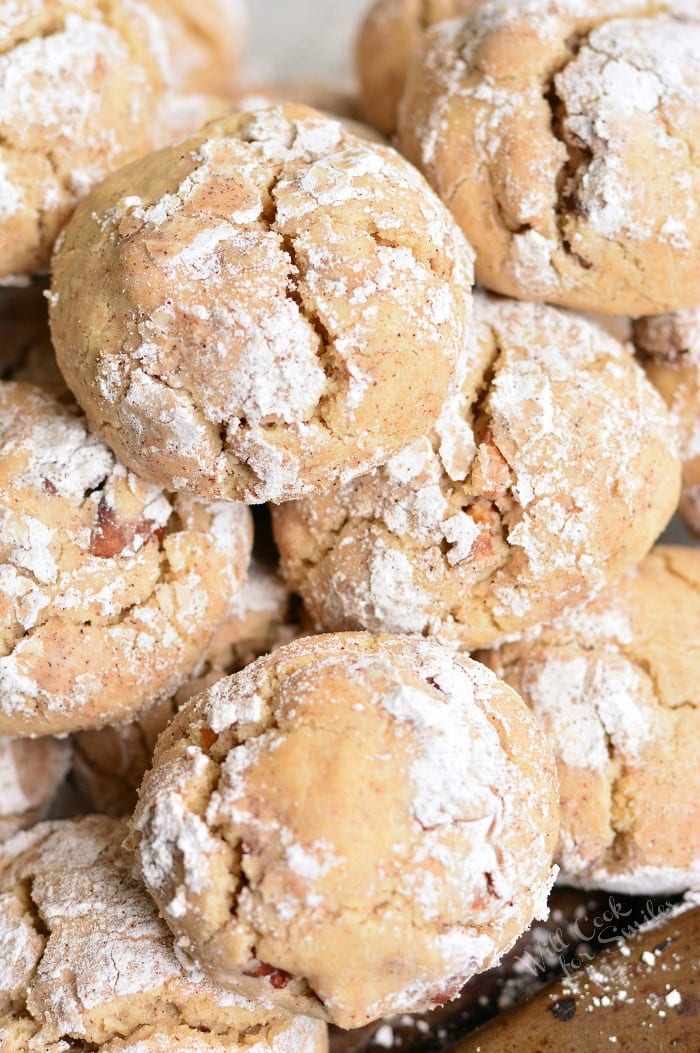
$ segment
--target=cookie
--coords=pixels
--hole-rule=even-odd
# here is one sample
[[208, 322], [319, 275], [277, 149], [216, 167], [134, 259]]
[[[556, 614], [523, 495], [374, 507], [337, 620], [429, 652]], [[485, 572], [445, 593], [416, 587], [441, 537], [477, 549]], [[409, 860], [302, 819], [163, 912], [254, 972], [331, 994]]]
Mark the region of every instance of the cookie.
[[399, 114], [398, 145], [408, 158], [420, 167], [456, 217], [476, 251], [476, 278], [485, 286], [502, 294], [591, 311], [637, 316], [689, 308], [697, 302], [700, 267], [700, 172], [690, 149], [700, 134], [700, 20], [696, 5], [684, 5], [685, 16], [660, 13], [667, 4], [601, 1], [583, 5], [557, 0], [509, 3], [489, 0], [468, 19], [441, 23], [426, 32], [423, 49], [410, 72]]
[[27, 384], [0, 383], [0, 606], [3, 611], [0, 666], [0, 735], [42, 735], [62, 733], [125, 719], [158, 699], [170, 696], [187, 679], [243, 584], [252, 541], [249, 511], [237, 504], [207, 505], [184, 495], [170, 496], [126, 471], [100, 439], [90, 434], [76, 407], [59, 403], [47, 392]]
[[126, 832], [123, 824], [102, 816], [42, 824], [27, 834], [21, 834], [0, 849], [0, 963], [0, 1047], [4, 1053], [63, 1053], [88, 1049], [100, 1053], [252, 1053], [327, 1053], [327, 1037], [323, 1023], [289, 1015], [262, 1000], [254, 1004], [217, 986], [183, 962], [147, 893], [132, 874], [130, 858], [120, 846]]
[[492, 669], [522, 695], [542, 725], [557, 758], [561, 788], [561, 834], [556, 856], [566, 883], [638, 894], [666, 894], [700, 887], [700, 773], [697, 762], [700, 731], [700, 548], [658, 546], [630, 575], [581, 610], [569, 612], [550, 627], [529, 633], [522, 639], [480, 656]]
[[245, 37], [246, 18], [243, 0], [200, 0], [195, 4], [182, 0], [145, 0], [163, 22], [169, 53], [169, 67], [173, 85], [180, 90], [201, 93], [227, 93], [237, 85]]
[[424, 31], [430, 26], [440, 21], [466, 16], [481, 0], [383, 0], [376, 0], [367, 12], [359, 31], [355, 48], [355, 62], [359, 85], [359, 101], [360, 113], [364, 120], [388, 137], [395, 133], [398, 107], [404, 88], [408, 69], [415, 53], [419, 48]]
[[479, 369], [473, 383], [463, 389], [462, 403], [448, 406], [437, 428], [382, 467], [345, 486], [328, 487], [324, 494], [275, 509], [274, 524], [283, 573], [293, 590], [299, 592], [316, 629], [423, 633], [465, 650], [488, 645], [506, 635], [549, 620], [568, 605], [579, 604], [621, 576], [645, 555], [676, 509], [680, 480], [680, 465], [671, 423], [662, 401], [628, 351], [598, 325], [552, 307], [477, 295], [474, 300]]
[[679, 511], [689, 529], [700, 536], [700, 307], [688, 311], [640, 319], [634, 325], [634, 343], [649, 378], [661, 393], [668, 406], [679, 434], [683, 467], [683, 485]]
[[163, 151], [107, 179], [77, 210], [55, 259], [51, 323], [59, 365], [92, 424], [128, 466], [153, 482], [211, 498], [239, 499], [251, 503], [288, 499], [367, 470], [432, 426], [463, 362], [470, 321], [471, 254], [457, 226], [414, 169], [391, 149], [356, 138], [335, 121], [302, 107], [284, 106], [228, 116], [172, 150]]
[[289, 591], [278, 576], [256, 560], [251, 560], [246, 585], [231, 607], [229, 615], [215, 634], [192, 676], [172, 698], [158, 702], [129, 722], [78, 733], [74, 739], [75, 748], [73, 774], [82, 793], [94, 811], [114, 816], [131, 815], [136, 804], [137, 792], [146, 771], [150, 766], [158, 737], [184, 703], [225, 676], [239, 670], [259, 656], [299, 634], [300, 630], [286, 621], [289, 607]]
[[49, 390], [57, 397], [72, 399], [58, 367], [51, 340], [48, 319], [48, 305], [43, 284], [37, 283], [24, 287], [0, 288], [0, 380], [11, 380], [34, 384]]
[[162, 47], [162, 27], [147, 6], [134, 0], [108, 0], [33, 0], [32, 4], [3, 0], [0, 12], [0, 279], [47, 270], [54, 242], [79, 199], [110, 172], [153, 148], [156, 107], [165, 86]]
[[146, 883], [180, 943], [216, 981], [254, 998], [262, 993], [282, 1005], [354, 1028], [388, 1013], [424, 1008], [449, 1001], [471, 975], [494, 964], [545, 905], [552, 877], [550, 857], [557, 829], [556, 787], [545, 741], [520, 699], [477, 663], [451, 654], [430, 641], [346, 633], [290, 643], [219, 683], [184, 707], [159, 741], [153, 765], [142, 786], [131, 833]]
[[49, 737], [34, 739], [17, 739], [0, 737], [0, 841], [4, 841], [19, 831], [32, 826], [42, 818], [51, 804], [70, 767], [71, 751], [68, 741]]

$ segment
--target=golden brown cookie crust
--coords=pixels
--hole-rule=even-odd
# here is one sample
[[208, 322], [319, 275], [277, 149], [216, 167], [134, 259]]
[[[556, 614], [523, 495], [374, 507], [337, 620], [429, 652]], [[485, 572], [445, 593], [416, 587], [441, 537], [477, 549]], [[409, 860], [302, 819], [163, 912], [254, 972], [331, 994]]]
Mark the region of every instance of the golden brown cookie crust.
[[633, 340], [649, 378], [659, 391], [667, 404], [679, 435], [683, 465], [683, 485], [679, 511], [689, 529], [700, 537], [700, 306], [687, 311], [639, 319], [634, 325]]
[[0, 12], [0, 279], [47, 270], [54, 241], [80, 198], [110, 172], [153, 148], [156, 108], [165, 83], [162, 27], [145, 4], [132, 0], [41, 0], [20, 4], [5, 0]]
[[28, 834], [20, 835], [0, 849], [0, 923], [3, 981], [0, 997], [0, 1046], [4, 1053], [58, 1053], [87, 1046], [102, 1053], [167, 1053], [175, 1049], [235, 1053], [328, 1053], [324, 1024], [291, 1016], [263, 1001], [253, 1004], [216, 986], [176, 954], [171, 936], [144, 889], [132, 874], [132, 861], [120, 845], [126, 832], [124, 824], [104, 817], [90, 817], [79, 820], [41, 824]]
[[245, 12], [242, 0], [197, 0], [196, 4], [188, 0], [145, 0], [164, 23], [169, 55], [169, 68], [173, 85], [177, 90], [210, 94], [227, 93], [237, 86], [245, 38]]
[[[229, 115], [175, 149], [158, 153], [105, 181], [76, 212], [55, 259], [51, 323], [59, 364], [91, 423], [125, 462], [151, 481], [213, 497], [259, 502], [283, 500], [366, 470], [432, 426], [462, 364], [470, 322], [471, 255], [460, 231], [415, 170], [392, 150], [348, 134], [340, 124], [304, 107], [285, 106]], [[95, 290], [110, 287], [109, 313]]]
[[700, 173], [690, 154], [700, 132], [700, 22], [689, 7], [676, 17], [658, 12], [671, 5], [600, 1], [584, 6], [557, 0], [503, 5], [495, 1], [481, 5], [469, 20], [442, 23], [427, 32], [422, 53], [413, 65], [400, 111], [398, 142], [404, 154], [421, 168], [460, 223], [477, 254], [476, 277], [485, 286], [503, 294], [587, 310], [637, 316], [691, 307], [696, 302], [700, 259]]
[[342, 633], [305, 639], [279, 649], [189, 702], [159, 740], [153, 767], [142, 787], [131, 834], [146, 882], [182, 946], [217, 980], [253, 997], [262, 991], [280, 1004], [352, 1027], [391, 1013], [439, 1004], [454, 997], [468, 976], [494, 963], [540, 909], [551, 880], [549, 854], [556, 832], [555, 786], [544, 740], [518, 697], [468, 659], [454, 656], [430, 641]]
[[49, 737], [33, 739], [17, 739], [0, 737], [0, 841], [4, 841], [19, 831], [31, 827], [45, 815], [67, 773], [71, 763], [71, 748], [68, 741]]
[[446, 644], [469, 650], [552, 618], [568, 605], [580, 603], [618, 578], [645, 555], [676, 509], [681, 470], [671, 423], [662, 402], [627, 349], [602, 330], [579, 316], [550, 307], [476, 294], [474, 301], [479, 368], [463, 391], [461, 403], [449, 405], [436, 429], [380, 468], [345, 486], [329, 487], [323, 495], [275, 508], [273, 518], [283, 574], [301, 597], [318, 631], [359, 630], [431, 634]]
[[634, 571], [586, 607], [566, 613], [551, 626], [527, 633], [523, 639], [479, 656], [523, 696], [542, 725], [557, 757], [561, 791], [562, 825], [556, 856], [564, 882], [637, 894], [667, 894], [698, 887], [700, 880], [700, 776], [697, 759], [700, 742], [700, 549], [658, 545]]
[[252, 540], [249, 511], [236, 504], [207, 505], [183, 495], [170, 496], [128, 472], [101, 441], [87, 431], [84, 420], [73, 405], [64, 405], [37, 387], [7, 382], [0, 385], [0, 606], [3, 610], [0, 667], [0, 735], [56, 734], [115, 722], [172, 693], [187, 679], [244, 581]]

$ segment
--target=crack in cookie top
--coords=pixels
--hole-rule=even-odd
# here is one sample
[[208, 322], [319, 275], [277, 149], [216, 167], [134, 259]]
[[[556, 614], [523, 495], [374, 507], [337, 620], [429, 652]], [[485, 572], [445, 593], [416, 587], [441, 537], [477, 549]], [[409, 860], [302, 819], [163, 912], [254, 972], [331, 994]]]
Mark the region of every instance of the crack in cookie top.
[[475, 301], [477, 380], [465, 386], [460, 398], [449, 402], [434, 431], [359, 480], [274, 510], [274, 527], [286, 580], [300, 593], [317, 629], [425, 633], [467, 651], [551, 618], [568, 604], [583, 601], [623, 574], [646, 553], [676, 508], [680, 468], [672, 426], [661, 400], [627, 349], [602, 329], [577, 316], [546, 306], [477, 295]]
[[[207, 126], [198, 136], [140, 162], [107, 180], [75, 214], [55, 260], [51, 319], [61, 369], [92, 423], [130, 467], [156, 482], [205, 496], [278, 501], [309, 492], [336, 478], [349, 478], [380, 462], [433, 425], [456, 378], [463, 373], [470, 322], [471, 252], [452, 218], [413, 168], [391, 149], [356, 138], [335, 121], [303, 107], [277, 106], [250, 113], [236, 113]], [[91, 337], [96, 326], [102, 335], [98, 347]], [[94, 293], [105, 289], [109, 308]]]
[[0, 600], [4, 613], [0, 644], [0, 734], [52, 734], [103, 724], [129, 715], [174, 692], [189, 675], [244, 582], [252, 534], [248, 510], [232, 503], [208, 505], [183, 495], [171, 496], [127, 471], [100, 439], [89, 433], [75, 405], [58, 403], [49, 393], [27, 384], [0, 383]]
[[390, 1013], [426, 1008], [453, 998], [468, 977], [495, 962], [543, 906], [552, 878], [549, 855], [556, 829], [556, 794], [545, 744], [519, 699], [478, 664], [452, 655], [432, 642], [396, 637], [344, 634], [309, 638], [284, 646], [189, 702], [161, 737], [133, 819], [132, 836], [146, 883], [180, 942], [216, 980], [252, 996], [261, 991], [280, 1004], [351, 1027]]
[[176, 1049], [256, 1053], [324, 1053], [328, 1049], [324, 1024], [288, 1015], [264, 1000], [252, 1003], [213, 984], [179, 954], [150, 897], [131, 873], [132, 861], [121, 846], [126, 825], [102, 816], [40, 825], [0, 848], [0, 1046], [9, 1053], [31, 1050], [58, 1053], [85, 1045], [112, 1053], [159, 1053]]
[[155, 111], [165, 82], [167, 56], [162, 50], [162, 27], [147, 5], [131, 0], [35, 0], [21, 4], [5, 0], [0, 7], [0, 279], [47, 269], [54, 241], [78, 200], [107, 174], [153, 147]]
[[567, 3], [538, 0], [509, 4], [494, 0], [481, 6], [469, 20], [441, 23], [426, 34], [423, 52], [413, 66], [399, 118], [399, 143], [408, 157], [421, 166], [464, 229], [477, 252], [476, 275], [485, 286], [501, 293], [587, 310], [638, 315], [690, 307], [696, 299], [700, 235], [700, 185], [691, 152], [700, 124], [700, 27], [697, 6], [644, 3]]

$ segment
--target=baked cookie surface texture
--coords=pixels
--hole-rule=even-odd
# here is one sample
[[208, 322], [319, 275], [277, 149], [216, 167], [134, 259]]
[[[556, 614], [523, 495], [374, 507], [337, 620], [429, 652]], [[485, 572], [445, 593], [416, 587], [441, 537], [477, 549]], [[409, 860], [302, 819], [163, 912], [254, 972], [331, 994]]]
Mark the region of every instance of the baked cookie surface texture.
[[681, 466], [672, 425], [662, 401], [628, 350], [594, 323], [556, 308], [479, 295], [474, 297], [479, 370], [474, 386], [464, 385], [461, 402], [449, 403], [436, 429], [375, 471], [348, 485], [329, 487], [324, 494], [275, 508], [273, 520], [283, 573], [294, 591], [299, 591], [315, 627], [328, 631], [361, 630], [428, 634], [466, 651], [551, 619], [568, 605], [581, 603], [623, 575], [647, 553], [677, 507]]
[[304, 107], [284, 106], [228, 115], [178, 147], [158, 153], [106, 180], [75, 214], [55, 259], [51, 324], [59, 365], [91, 424], [131, 468], [155, 483], [209, 497], [261, 502], [286, 500], [366, 470], [425, 432], [434, 423], [464, 364], [470, 327], [471, 252], [452, 218], [415, 170], [390, 148], [358, 139], [333, 120]]
[[542, 300], [572, 308], [636, 316], [693, 307], [697, 301], [700, 266], [700, 171], [692, 153], [700, 132], [700, 13], [696, 5], [679, 5], [677, 15], [663, 10], [669, 5], [598, 2], [584, 5], [555, 0], [517, 0], [507, 5], [497, 0], [480, 5], [469, 19], [441, 23], [427, 32], [421, 54], [413, 64], [399, 113], [398, 147], [421, 169], [450, 208], [476, 251], [476, 279], [489, 289], [526, 300]]
[[217, 981], [252, 997], [262, 994], [285, 1006], [353, 1028], [385, 1014], [429, 1007], [452, 999], [469, 976], [494, 964], [545, 905], [552, 878], [550, 855], [557, 831], [556, 786], [546, 743], [522, 701], [481, 666], [425, 640], [340, 633], [287, 644], [189, 702], [160, 739], [152, 767], [142, 787], [130, 834], [146, 883], [182, 947]]
[[143, 1053], [313, 1053], [328, 1053], [325, 1024], [282, 1012], [264, 1000], [254, 1004], [219, 987], [181, 961], [151, 899], [131, 873], [131, 860], [121, 847], [126, 826], [103, 816], [43, 824], [7, 843], [0, 851], [0, 1047], [6, 1053]]
[[0, 659], [0, 735], [41, 735], [61, 733], [121, 720], [176, 690], [187, 679], [243, 584], [253, 538], [249, 510], [238, 504], [205, 504], [186, 495], [170, 496], [126, 471], [100, 439], [89, 433], [76, 407], [59, 403], [49, 393], [30, 385], [7, 382], [0, 385], [0, 607], [3, 611]]

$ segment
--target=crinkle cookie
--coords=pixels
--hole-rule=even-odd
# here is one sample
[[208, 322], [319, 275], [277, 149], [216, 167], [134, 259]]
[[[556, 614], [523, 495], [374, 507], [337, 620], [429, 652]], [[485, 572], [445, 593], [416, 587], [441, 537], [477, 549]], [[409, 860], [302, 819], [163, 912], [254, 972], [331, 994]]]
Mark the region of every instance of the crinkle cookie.
[[179, 146], [154, 155], [110, 177], [81, 206], [70, 223], [55, 261], [51, 323], [59, 364], [91, 423], [129, 467], [154, 482], [206, 496], [258, 502], [291, 498], [368, 470], [433, 425], [464, 361], [470, 318], [471, 253], [459, 229], [417, 172], [393, 150], [348, 134], [338, 122], [302, 107], [284, 106], [230, 115]]
[[467, 16], [482, 0], [375, 0], [365, 16], [356, 41], [355, 59], [359, 85], [360, 116], [387, 137], [396, 131], [397, 113], [411, 60], [419, 47], [425, 30], [437, 22]]
[[35, 384], [48, 389], [57, 397], [72, 399], [58, 367], [51, 340], [48, 319], [48, 308], [43, 285], [35, 284], [27, 287], [0, 288], [0, 380], [11, 380]]
[[700, 549], [659, 546], [627, 577], [584, 608], [569, 612], [552, 624], [480, 657], [523, 696], [542, 726], [557, 758], [561, 788], [561, 835], [556, 855], [565, 883], [642, 894], [666, 894], [700, 886]]
[[302, 597], [316, 628], [331, 631], [354, 629], [430, 634], [446, 644], [469, 650], [552, 618], [567, 605], [579, 604], [621, 576], [645, 555], [676, 509], [681, 471], [672, 426], [662, 401], [628, 351], [601, 328], [576, 315], [545, 306], [479, 295], [474, 298], [480, 371], [473, 386], [464, 386], [462, 403], [448, 406], [435, 432], [398, 454], [385, 466], [346, 486], [329, 487], [324, 494], [275, 509], [274, 524], [284, 577]]
[[209, 505], [181, 495], [171, 497], [126, 471], [100, 439], [86, 431], [85, 422], [74, 407], [61, 405], [50, 394], [30, 385], [2, 383], [0, 395], [0, 735], [52, 735], [124, 719], [158, 699], [170, 696], [187, 679], [243, 584], [252, 541], [249, 510], [233, 503]]
[[492, 966], [546, 904], [557, 825], [556, 786], [545, 740], [521, 700], [476, 662], [450, 654], [435, 643], [411, 638], [346, 634], [292, 642], [219, 683], [184, 707], [158, 743], [153, 766], [142, 787], [130, 834], [147, 884], [182, 947], [217, 981], [254, 998], [262, 993], [282, 1005], [352, 1028], [389, 1013], [420, 1009], [449, 1001], [472, 974]]
[[544, 300], [568, 307], [635, 316], [692, 307], [697, 300], [700, 268], [700, 170], [692, 154], [700, 133], [700, 20], [697, 4], [685, 4], [686, 17], [658, 13], [669, 5], [606, 0], [584, 4], [569, 0], [490, 0], [465, 21], [443, 22], [426, 33], [421, 57], [412, 66], [399, 114], [399, 147], [424, 173], [454, 214], [475, 249], [477, 280], [490, 289], [526, 300]]
[[207, 93], [225, 93], [236, 87], [244, 44], [246, 18], [243, 0], [197, 0], [196, 4], [188, 0], [145, 0], [163, 22], [169, 53], [169, 66], [173, 85], [180, 90]]
[[150, 766], [157, 739], [184, 703], [222, 678], [239, 670], [259, 656], [288, 641], [301, 630], [286, 622], [289, 606], [289, 590], [274, 572], [253, 559], [249, 568], [246, 584], [234, 603], [227, 618], [217, 631], [192, 677], [181, 687], [173, 698], [160, 701], [129, 722], [78, 733], [74, 740], [73, 774], [80, 789], [95, 811], [121, 817], [133, 812], [144, 773]]
[[0, 5], [0, 279], [47, 269], [55, 239], [79, 199], [110, 172], [153, 148], [156, 107], [164, 87], [162, 27], [149, 8], [135, 0], [29, 0], [1, 0]]
[[42, 818], [51, 804], [70, 767], [71, 751], [69, 741], [50, 737], [31, 739], [19, 739], [0, 737], [0, 841], [4, 841], [22, 829], [31, 827]]
[[120, 845], [126, 832], [124, 824], [101, 816], [40, 825], [28, 834], [21, 834], [0, 849], [0, 1048], [5, 1053], [147, 1053], [209, 1053], [327, 1053], [326, 1028], [321, 1022], [287, 1014], [262, 1000], [254, 1004], [212, 983], [176, 953], [171, 936], [146, 891], [132, 874], [132, 861]]
[[634, 342], [649, 378], [661, 393], [668, 406], [679, 433], [683, 466], [683, 486], [680, 507], [680, 512], [689, 529], [700, 536], [700, 307], [683, 312], [640, 319], [634, 325]]

